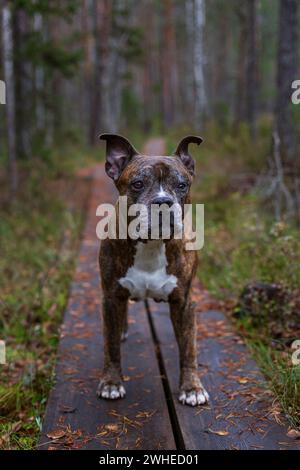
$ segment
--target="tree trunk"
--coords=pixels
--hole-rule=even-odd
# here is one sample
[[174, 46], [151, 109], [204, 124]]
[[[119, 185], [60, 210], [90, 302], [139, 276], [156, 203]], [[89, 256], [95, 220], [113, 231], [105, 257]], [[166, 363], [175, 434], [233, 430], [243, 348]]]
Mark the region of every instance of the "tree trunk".
[[[195, 114], [195, 93], [194, 60], [194, 53], [193, 53], [195, 45], [194, 36], [194, 0], [186, 0], [185, 5], [185, 11], [184, 13], [185, 17], [186, 39], [186, 49], [184, 55], [184, 85], [186, 89], [184, 90], [185, 106], [185, 112], [188, 122], [190, 123], [194, 122]], [[186, 54], [186, 50], [188, 50], [190, 54]]]
[[245, 5], [237, 1], [236, 8], [236, 12], [238, 17], [239, 23], [239, 29], [238, 52], [237, 66], [236, 87], [235, 114], [235, 127], [238, 127], [241, 122], [245, 121], [246, 116], [245, 103], [246, 77], [246, 63], [245, 59], [246, 57], [247, 31], [246, 20]]
[[296, 79], [297, 67], [297, 49], [298, 47], [297, 20], [299, 0], [280, 0], [279, 38], [278, 52], [277, 89], [277, 105], [276, 109], [277, 127], [278, 132], [281, 143], [281, 156], [286, 167], [293, 167], [295, 163], [296, 141], [296, 132], [292, 114], [291, 93], [291, 84]]
[[[36, 107], [36, 125], [37, 129], [41, 130], [45, 130], [46, 126], [46, 113], [44, 104], [43, 95], [45, 91], [45, 80], [43, 67], [40, 65], [36, 65], [34, 74], [35, 78]], [[34, 31], [41, 34], [43, 33], [44, 23], [42, 14], [38, 12], [34, 14], [33, 23]]]
[[4, 66], [3, 64], [4, 72], [4, 77], [6, 85], [6, 104], [7, 126], [8, 156], [8, 165], [10, 189], [13, 196], [17, 190], [18, 180], [16, 157], [16, 138], [15, 115], [15, 89], [13, 63], [13, 49], [12, 22], [12, 16], [10, 7], [7, 1], [5, 3], [2, 12], [2, 35]]
[[102, 76], [103, 98], [103, 123], [104, 127], [112, 132], [116, 132], [119, 124], [120, 108], [120, 102], [121, 98], [120, 93], [120, 83], [123, 70], [123, 60], [120, 56], [120, 50], [123, 46], [120, 42], [118, 27], [112, 28], [113, 23], [114, 24], [118, 25], [120, 12], [122, 8], [122, 0], [115, 0], [112, 8], [111, 2], [108, 0], [105, 7], [104, 14], [104, 26], [102, 30], [102, 47], [101, 51], [102, 57]]
[[247, 16], [248, 20], [247, 37], [247, 48], [246, 71], [246, 116], [249, 126], [252, 139], [255, 139], [256, 135], [256, 117], [257, 107], [258, 85], [258, 64], [257, 25], [257, 6], [258, 8], [257, 0], [247, 0]]
[[114, 130], [109, 118], [110, 114], [113, 112], [110, 108], [111, 104], [110, 99], [110, 93], [114, 78], [110, 71], [110, 45], [109, 40], [112, 33], [111, 27], [112, 25], [112, 5], [110, 0], [104, 0], [100, 2], [92, 0], [93, 25], [94, 37], [94, 69], [93, 90], [91, 108], [91, 128], [90, 141], [95, 144], [97, 140], [98, 136], [101, 131], [113, 132]]
[[97, 136], [100, 132], [100, 127], [101, 99], [101, 76], [102, 72], [101, 67], [101, 44], [100, 33], [101, 27], [100, 27], [102, 19], [101, 16], [101, 7], [100, 3], [95, 0], [92, 0], [92, 16], [94, 39], [94, 66], [93, 89], [93, 93], [91, 96], [92, 100], [91, 105], [91, 115], [90, 138], [90, 143], [94, 145], [97, 140]]
[[92, 117], [93, 96], [94, 84], [93, 79], [94, 75], [93, 66], [93, 35], [91, 29], [91, 17], [89, 9], [89, 0], [83, 0], [81, 8], [81, 20], [82, 40], [83, 58], [81, 84], [81, 92], [83, 116], [82, 122], [85, 123], [85, 133], [87, 137], [87, 140], [90, 145], [94, 145], [95, 132]]
[[154, 44], [154, 40], [153, 33], [155, 25], [154, 24], [154, 13], [152, 5], [148, 2], [143, 2], [142, 8], [141, 21], [143, 25], [147, 20], [148, 27], [145, 31], [143, 38], [143, 49], [145, 50], [145, 54], [144, 65], [142, 73], [142, 86], [143, 108], [143, 121], [142, 125], [145, 132], [149, 132], [150, 128], [151, 118], [153, 115], [153, 100], [151, 95], [152, 73], [152, 69], [154, 65], [153, 54]]
[[178, 79], [176, 57], [176, 48], [174, 27], [173, 8], [173, 0], [165, 0], [162, 6], [163, 20], [162, 29], [163, 27], [162, 38], [163, 43], [162, 46], [162, 68], [163, 106], [164, 122], [167, 127], [172, 126], [175, 120], [176, 107], [178, 92]]
[[[212, 42], [210, 46], [215, 52], [210, 59], [212, 63], [210, 71], [210, 83], [208, 84], [210, 89], [210, 96], [213, 100], [213, 104], [217, 105], [216, 111], [219, 109], [219, 104], [230, 106], [230, 90], [228, 76], [231, 74], [229, 64], [231, 51], [233, 47], [232, 42], [232, 30], [228, 8], [222, 12], [222, 16], [218, 14], [219, 10], [216, 11], [214, 22], [214, 27], [212, 37]], [[219, 120], [219, 116], [215, 117]], [[221, 116], [222, 119], [225, 116]]]
[[27, 61], [23, 55], [22, 47], [25, 35], [28, 30], [28, 18], [25, 11], [20, 8], [15, 8], [13, 16], [13, 40], [15, 53], [14, 58], [15, 95], [15, 104], [16, 108], [15, 112], [16, 120], [16, 150], [18, 158], [23, 157], [28, 157], [31, 153], [31, 142], [30, 129], [32, 128], [31, 117], [31, 108], [32, 90], [30, 85], [31, 71]]
[[204, 37], [205, 15], [205, 0], [194, 0], [194, 70], [195, 92], [195, 116], [197, 123], [202, 123], [204, 117], [207, 113], [207, 100], [204, 75], [205, 58], [204, 51]]

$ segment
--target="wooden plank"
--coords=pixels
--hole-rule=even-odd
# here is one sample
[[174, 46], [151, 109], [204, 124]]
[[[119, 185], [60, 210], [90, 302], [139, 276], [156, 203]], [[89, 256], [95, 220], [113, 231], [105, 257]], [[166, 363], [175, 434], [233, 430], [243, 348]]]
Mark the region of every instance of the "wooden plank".
[[[97, 385], [100, 377], [103, 354], [102, 350], [103, 342], [101, 333], [100, 296], [98, 265], [98, 256], [99, 244], [95, 234], [97, 205], [102, 202], [109, 202], [112, 196], [112, 190], [103, 174], [103, 166], [94, 170], [93, 190], [84, 234], [80, 250], [78, 264], [71, 290], [70, 296], [63, 323], [56, 370], [56, 382], [49, 396], [39, 448], [104, 449], [175, 449], [175, 445], [155, 350], [144, 305], [140, 303], [131, 306], [129, 320], [130, 326], [128, 339], [123, 345], [123, 369], [127, 394], [126, 399], [113, 401], [99, 400], [96, 396]], [[54, 432], [61, 432], [62, 437], [56, 440], [47, 437]]]
[[235, 334], [229, 321], [222, 312], [212, 311], [198, 313], [198, 331], [199, 369], [203, 383], [210, 395], [210, 401], [209, 405], [194, 408], [182, 405], [177, 401], [179, 372], [177, 347], [169, 315], [167, 304], [158, 304], [150, 302], [151, 317], [154, 330], [158, 340], [167, 378], [169, 383], [177, 419], [179, 423], [185, 447], [190, 450], [231, 449], [300, 449], [300, 444], [287, 436], [288, 424], [281, 412], [278, 405], [274, 407], [274, 397], [265, 386], [265, 380], [240, 337]]

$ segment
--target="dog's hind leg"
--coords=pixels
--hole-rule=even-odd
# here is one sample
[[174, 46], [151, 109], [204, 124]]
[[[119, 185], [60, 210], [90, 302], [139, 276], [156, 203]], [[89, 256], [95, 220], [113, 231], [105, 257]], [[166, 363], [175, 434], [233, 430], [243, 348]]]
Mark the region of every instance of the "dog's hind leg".
[[122, 383], [121, 360], [121, 337], [127, 315], [127, 300], [112, 298], [106, 295], [105, 294], [103, 302], [103, 322], [104, 344], [104, 363], [103, 374], [98, 387], [97, 394], [100, 398], [112, 399], [123, 398], [125, 395], [125, 389]]

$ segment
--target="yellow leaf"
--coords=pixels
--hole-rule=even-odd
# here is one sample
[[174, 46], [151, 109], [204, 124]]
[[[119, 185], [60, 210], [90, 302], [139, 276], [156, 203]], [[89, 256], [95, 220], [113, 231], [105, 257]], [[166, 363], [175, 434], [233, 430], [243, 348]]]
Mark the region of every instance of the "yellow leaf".
[[226, 436], [230, 433], [228, 431], [222, 430], [215, 430], [217, 431], [210, 429], [209, 428], [209, 432], [220, 436]]

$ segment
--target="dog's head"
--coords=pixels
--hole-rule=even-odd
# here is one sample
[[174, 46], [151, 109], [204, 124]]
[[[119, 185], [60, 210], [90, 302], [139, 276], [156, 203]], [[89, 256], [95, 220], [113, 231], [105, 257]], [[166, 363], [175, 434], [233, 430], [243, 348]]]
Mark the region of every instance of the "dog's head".
[[[118, 190], [121, 196], [127, 196], [128, 207], [134, 204], [141, 204], [147, 208], [148, 218], [148, 232], [150, 231], [151, 221], [151, 206], [155, 205], [162, 208], [175, 205], [181, 207], [183, 215], [184, 204], [190, 203], [190, 189], [195, 172], [195, 163], [188, 150], [189, 144], [193, 143], [200, 145], [202, 141], [202, 137], [188, 136], [181, 140], [173, 154], [170, 156], [148, 156], [140, 154], [127, 139], [119, 135], [111, 134], [102, 134], [99, 138], [106, 141], [106, 158], [105, 169], [109, 177], [113, 179]], [[174, 219], [171, 212], [171, 228], [174, 228]], [[161, 225], [161, 217], [159, 220]]]

